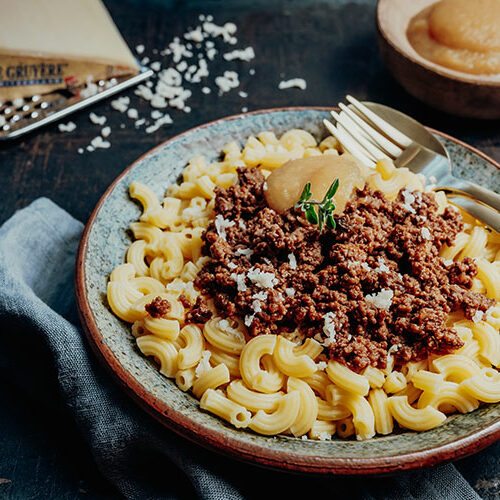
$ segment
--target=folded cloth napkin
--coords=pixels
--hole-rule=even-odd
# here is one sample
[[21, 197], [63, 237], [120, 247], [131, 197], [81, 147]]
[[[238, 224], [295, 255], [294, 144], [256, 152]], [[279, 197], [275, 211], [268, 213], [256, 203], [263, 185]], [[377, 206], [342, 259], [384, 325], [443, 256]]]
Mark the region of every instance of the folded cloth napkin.
[[[313, 493], [316, 498], [343, 497], [369, 499], [475, 499], [480, 498], [454, 465], [450, 464], [420, 471], [403, 473], [387, 478], [360, 478], [314, 477], [266, 470], [220, 456], [195, 445], [163, 427], [127, 397], [98, 363], [87, 344], [77, 318], [73, 287], [73, 273], [76, 253], [83, 225], [47, 199], [41, 198], [17, 213], [0, 228], [0, 366], [10, 363], [13, 379], [17, 371], [31, 371], [36, 390], [48, 390], [57, 383], [60, 401], [68, 410], [85, 439], [102, 474], [127, 498], [179, 498], [228, 499], [265, 498], [273, 484], [279, 485], [282, 498], [307, 498]], [[26, 348], [31, 341], [44, 347], [33, 353]], [[51, 379], [43, 386], [43, 378]], [[25, 391], [35, 390], [31, 385]]]

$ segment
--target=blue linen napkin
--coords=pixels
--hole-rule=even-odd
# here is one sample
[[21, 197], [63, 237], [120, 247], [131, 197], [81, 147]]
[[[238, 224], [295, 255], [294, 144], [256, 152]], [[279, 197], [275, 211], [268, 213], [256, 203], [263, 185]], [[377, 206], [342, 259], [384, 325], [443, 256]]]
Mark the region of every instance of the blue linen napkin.
[[[78, 321], [73, 288], [73, 273], [77, 247], [84, 226], [48, 199], [41, 198], [17, 213], [0, 228], [0, 357], [10, 357], [10, 365], [26, 372], [33, 369], [32, 378], [55, 378], [59, 388], [61, 403], [66, 406], [84, 437], [102, 474], [127, 498], [199, 498], [212, 500], [266, 498], [273, 483], [279, 487], [282, 498], [329, 498], [333, 496], [366, 499], [432, 499], [467, 500], [480, 498], [454, 465], [450, 464], [420, 471], [402, 473], [388, 478], [363, 478], [313, 477], [266, 470], [223, 457], [195, 445], [163, 427], [128, 398], [98, 363], [89, 349]], [[37, 352], [36, 364], [22, 356], [17, 360], [11, 357], [27, 351], [22, 347], [34, 339], [47, 348]], [[16, 377], [15, 370], [10, 375]]]

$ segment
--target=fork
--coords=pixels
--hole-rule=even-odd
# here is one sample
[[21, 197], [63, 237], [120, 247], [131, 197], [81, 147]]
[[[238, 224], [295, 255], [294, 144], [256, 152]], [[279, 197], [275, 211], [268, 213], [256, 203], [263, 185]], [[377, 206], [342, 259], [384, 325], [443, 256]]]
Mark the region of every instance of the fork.
[[449, 158], [433, 151], [416, 142], [379, 116], [352, 96], [347, 94], [346, 98], [351, 107], [339, 102], [340, 113], [331, 110], [331, 115], [336, 121], [336, 126], [328, 120], [323, 120], [326, 127], [337, 139], [345, 149], [367, 166], [374, 167], [377, 161], [381, 159], [391, 159], [397, 167], [406, 167], [413, 172], [423, 174], [428, 178], [435, 178], [435, 190], [440, 190], [451, 196], [461, 196], [471, 198], [500, 212], [500, 195], [490, 190], [471, 182], [453, 176]]

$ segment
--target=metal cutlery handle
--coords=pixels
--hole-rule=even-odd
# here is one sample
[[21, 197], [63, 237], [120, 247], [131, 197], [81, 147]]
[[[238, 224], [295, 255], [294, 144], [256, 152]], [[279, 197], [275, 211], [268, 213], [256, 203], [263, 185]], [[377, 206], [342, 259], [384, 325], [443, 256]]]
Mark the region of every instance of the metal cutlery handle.
[[468, 198], [458, 195], [453, 196], [453, 193], [450, 197], [450, 201], [463, 209], [478, 220], [488, 226], [495, 231], [500, 232], [500, 213], [499, 213], [491, 208]]
[[500, 195], [488, 189], [474, 183], [461, 179], [450, 176], [442, 180], [443, 186], [435, 189], [444, 191], [448, 194], [456, 193], [470, 197], [482, 203], [491, 207], [500, 212]]

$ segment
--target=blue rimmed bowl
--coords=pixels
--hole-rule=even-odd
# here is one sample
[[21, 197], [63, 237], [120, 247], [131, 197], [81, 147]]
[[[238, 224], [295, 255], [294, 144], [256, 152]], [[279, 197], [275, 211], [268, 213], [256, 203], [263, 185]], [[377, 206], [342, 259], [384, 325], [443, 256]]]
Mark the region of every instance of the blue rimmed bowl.
[[[155, 366], [138, 351], [129, 326], [113, 315], [107, 304], [106, 289], [108, 278], [113, 268], [124, 262], [126, 251], [131, 242], [127, 230], [131, 222], [137, 220], [141, 212], [139, 206], [128, 197], [128, 187], [132, 181], [140, 181], [152, 187], [162, 197], [167, 187], [175, 182], [189, 159], [200, 154], [215, 160], [225, 144], [232, 141], [243, 144], [250, 135], [255, 135], [264, 130], [272, 130], [278, 135], [292, 128], [301, 128], [311, 132], [318, 140], [325, 136], [321, 120], [329, 116], [329, 108], [308, 107], [264, 110], [229, 117], [197, 127], [166, 141], [140, 158], [123, 172], [105, 192], [88, 221], [80, 245], [76, 270], [76, 293], [81, 320], [90, 343], [99, 357], [126, 390], [143, 408], [168, 427], [190, 440], [235, 458], [275, 468], [314, 473], [359, 474], [387, 473], [437, 464], [477, 452], [500, 438], [500, 405], [487, 405], [469, 414], [450, 416], [442, 426], [422, 433], [402, 432], [361, 442], [352, 440], [313, 441], [284, 436], [266, 437], [244, 430], [238, 430], [216, 417], [200, 410], [196, 399], [178, 389], [174, 382], [161, 375]], [[433, 131], [445, 144], [455, 166], [455, 174], [500, 191], [500, 165], [475, 149], [442, 133]]]

